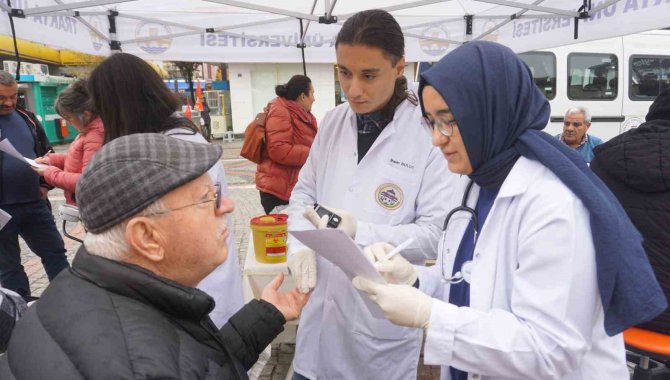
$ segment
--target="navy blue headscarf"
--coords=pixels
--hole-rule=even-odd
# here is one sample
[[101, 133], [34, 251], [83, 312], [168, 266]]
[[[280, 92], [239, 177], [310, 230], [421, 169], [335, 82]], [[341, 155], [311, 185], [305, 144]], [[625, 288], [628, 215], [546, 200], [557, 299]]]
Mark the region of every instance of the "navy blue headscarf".
[[598, 177], [594, 175], [577, 152], [541, 130], [546, 126], [550, 116], [550, 107], [545, 97], [534, 83], [529, 68], [508, 48], [493, 42], [475, 41], [466, 44], [454, 50], [421, 75], [419, 94], [421, 99], [423, 87], [429, 84], [442, 96], [453, 114], [474, 171], [469, 177], [482, 186], [502, 183], [519, 155], [538, 161], [551, 170], [582, 202], [588, 210], [596, 257], [598, 286], [605, 314], [605, 330], [610, 335], [614, 335], [629, 327], [648, 321], [667, 309], [667, 302], [655, 278], [641, 243], [642, 239], [616, 198]]

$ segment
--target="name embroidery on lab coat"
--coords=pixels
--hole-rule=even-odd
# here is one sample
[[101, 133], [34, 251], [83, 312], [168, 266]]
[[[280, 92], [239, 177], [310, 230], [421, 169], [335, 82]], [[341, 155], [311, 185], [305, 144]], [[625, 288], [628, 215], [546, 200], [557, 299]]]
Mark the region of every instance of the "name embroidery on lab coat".
[[403, 193], [401, 189], [398, 185], [391, 183], [384, 183], [379, 186], [376, 191], [375, 196], [377, 203], [384, 208], [390, 210], [395, 210], [399, 208], [402, 204], [403, 200]]
[[389, 162], [394, 166], [398, 166], [404, 169], [414, 170], [414, 165], [412, 164], [396, 160], [395, 161], [392, 157]]

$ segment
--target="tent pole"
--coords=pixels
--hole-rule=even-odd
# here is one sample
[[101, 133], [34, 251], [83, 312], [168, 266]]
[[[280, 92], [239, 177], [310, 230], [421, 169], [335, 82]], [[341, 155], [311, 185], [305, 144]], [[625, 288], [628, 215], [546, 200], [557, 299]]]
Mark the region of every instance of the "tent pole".
[[[441, 3], [445, 2], [445, 0], [418, 0], [418, 1], [382, 7], [377, 8], [388, 12], [392, 12], [407, 9], [419, 7], [432, 4]], [[339, 15], [337, 18], [343, 22], [343, 21], [357, 13], [358, 12], [351, 12], [353, 13], [343, 14]], [[473, 0], [478, 1], [480, 0]]]
[[[63, 11], [50, 13], [47, 15], [56, 16], [67, 16], [75, 18], [92, 32], [102, 39], [109, 43], [111, 39], [105, 35], [85, 20], [82, 16], [86, 14], [107, 15], [109, 14], [106, 12], [86, 12], [74, 11], [71, 10], [67, 11]], [[62, 5], [66, 4], [61, 0], [54, 0], [57, 4]]]
[[337, 0], [333, 0], [332, 4], [328, 7], [327, 3], [326, 6], [328, 8], [326, 14], [326, 18], [330, 18], [332, 15], [333, 10], [337, 2]]
[[451, 40], [453, 39], [447, 39], [435, 37], [425, 36], [413, 33], [404, 33], [404, 37], [409, 37], [426, 40], [440, 42], [444, 42], [456, 44], [463, 44], [463, 41]]
[[579, 17], [579, 13], [575, 11], [539, 6], [530, 4], [520, 3], [512, 1], [506, 0], [473, 0], [479, 2], [488, 3], [517, 8], [535, 11], [542, 12], [571, 17]]
[[125, 2], [137, 1], [135, 0], [89, 0], [91, 1], [73, 2], [74, 3], [61, 4], [53, 6], [35, 7], [29, 8], [24, 10], [25, 16], [30, 16], [44, 14], [48, 14], [60, 11], [65, 11], [74, 9], [78, 9], [97, 6], [115, 4]]
[[578, 32], [579, 20], [581, 19], [585, 19], [589, 17], [589, 12], [591, 9], [591, 1], [589, 0], [583, 0], [583, 4], [578, 10], [578, 16], [574, 18], [574, 40], [578, 39], [579, 34]]
[[[254, 26], [265, 25], [292, 20], [295, 18], [291, 17], [284, 17], [275, 19], [251, 22], [211, 28], [206, 28], [194, 27], [189, 25], [162, 21], [159, 19], [124, 14], [120, 14], [118, 17], [150, 22], [161, 23], [165, 25], [169, 25], [192, 30], [189, 32], [184, 32], [158, 35], [156, 36], [142, 37], [120, 41], [121, 45], [125, 44], [149, 41], [159, 38], [174, 38], [205, 33], [217, 33], [237, 37], [245, 37], [241, 34], [227, 31], [227, 30]], [[275, 41], [257, 36], [254, 39], [262, 42], [275, 43]], [[282, 43], [286, 46], [293, 46], [286, 43]]]
[[467, 13], [464, 17], [466, 34], [466, 41], [468, 41], [472, 39], [473, 31], [473, 15]]
[[[311, 22], [311, 20], [308, 20], [304, 32], [301, 32], [301, 44], [304, 44], [305, 42], [305, 38]], [[317, 0], [314, 0], [310, 14], [313, 14], [316, 6]]]
[[15, 72], [16, 81], [20, 81], [20, 69], [21, 63], [16, 36], [15, 28], [13, 20], [13, 10], [11, 10], [11, 6], [11, 0], [7, 0], [7, 5], [10, 9], [7, 13], [9, 18], [12, 34], [13, 43], [14, 45], [15, 57], [17, 62], [16, 73]]
[[119, 13], [114, 10], [110, 10], [108, 15], [109, 25], [110, 41], [109, 46], [110, 44], [110, 51], [112, 55], [116, 53], [121, 52], [121, 44], [119, 40], [117, 40], [116, 19]]
[[[426, 22], [422, 23], [409, 25], [405, 26], [401, 26], [402, 30], [404, 31], [413, 29], [426, 27], [443, 24], [457, 22], [461, 22], [463, 19], [460, 17], [455, 17], [453, 18], [446, 18], [442, 20]], [[498, 18], [503, 19], [501, 18], [506, 18], [509, 16], [500, 16], [496, 18]], [[480, 18], [479, 16], [478, 19]]]
[[105, 35], [92, 25], [82, 18], [78, 11], [75, 11], [75, 18], [92, 32], [107, 42], [111, 42], [111, 39]]
[[316, 16], [298, 12], [294, 12], [278, 8], [260, 5], [250, 4], [242, 1], [236, 0], [204, 0], [206, 1], [236, 7], [270, 13], [279, 15], [290, 16], [296, 18], [301, 18], [314, 21], [318, 21], [318, 17]]
[[[485, 31], [480, 35], [473, 40], [479, 40], [488, 35], [499, 29], [510, 22], [520, 17], [526, 13], [529, 9], [523, 9], [513, 14], [507, 18], [507, 20], [501, 22]], [[537, 0], [532, 3], [532, 5], [537, 5], [541, 4], [544, 0]]]
[[[206, 33], [216, 33], [241, 38], [245, 37], [250, 38], [242, 34], [227, 31], [227, 26], [220, 29], [216, 28], [208, 28], [186, 32], [167, 34], [145, 37], [131, 39], [118, 41], [121, 45], [154, 40], [158, 38], [175, 38]], [[257, 36], [252, 38], [258, 41], [270, 43], [277, 43], [277, 41]], [[292, 43], [285, 41], [280, 41], [278, 42], [284, 46], [293, 46]]]
[[[305, 46], [305, 42], [302, 42], [297, 45], [301, 50], [302, 57], [303, 73], [306, 77], [307, 75], [306, 71], [305, 52], [304, 53]], [[303, 19], [299, 19], [300, 23], [301, 40], [305, 41], [304, 40]]]

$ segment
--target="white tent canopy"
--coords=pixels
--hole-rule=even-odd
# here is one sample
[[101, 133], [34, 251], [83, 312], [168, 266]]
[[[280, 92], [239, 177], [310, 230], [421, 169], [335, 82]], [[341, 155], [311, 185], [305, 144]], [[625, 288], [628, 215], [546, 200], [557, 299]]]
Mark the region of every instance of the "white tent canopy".
[[[481, 39], [498, 41], [520, 52], [628, 34], [670, 26], [670, 0], [605, 0], [583, 7], [585, 1], [563, 0], [424, 0], [413, 1], [391, 0], [285, 0], [281, 2], [270, 0], [243, 1], [239, 0], [12, 0], [16, 37], [54, 47], [101, 55], [109, 55], [111, 42], [125, 51], [149, 60], [171, 60], [217, 62], [299, 62], [303, 60], [300, 44], [304, 44], [305, 62], [334, 62], [334, 39], [342, 23], [355, 12], [365, 9], [378, 8], [389, 10], [401, 25], [406, 37], [406, 55], [408, 62], [435, 61], [452, 49], [467, 41]], [[12, 35], [7, 13], [11, 11], [4, 0], [0, 0], [0, 35]], [[115, 26], [110, 33], [110, 19]]]

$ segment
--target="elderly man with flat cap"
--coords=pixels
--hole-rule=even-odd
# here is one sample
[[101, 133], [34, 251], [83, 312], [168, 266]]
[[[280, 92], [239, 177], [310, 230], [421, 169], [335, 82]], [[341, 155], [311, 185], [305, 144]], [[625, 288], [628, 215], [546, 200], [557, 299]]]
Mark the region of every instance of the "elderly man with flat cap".
[[308, 297], [297, 292], [277, 293], [284, 278], [280, 274], [263, 291], [261, 299], [249, 302], [218, 331], [208, 316], [214, 305], [212, 298], [194, 287], [208, 274], [226, 259], [228, 233], [225, 215], [233, 211], [233, 201], [222, 197], [219, 184], [213, 183], [206, 171], [220, 159], [222, 149], [218, 146], [188, 142], [157, 134], [135, 134], [116, 139], [103, 147], [94, 157], [80, 178], [76, 191], [81, 216], [88, 233], [69, 270], [61, 273], [17, 324], [6, 355], [0, 360], [0, 379], [247, 379], [246, 372], [257, 359], [258, 355], [282, 330], [286, 320], [297, 318]]

